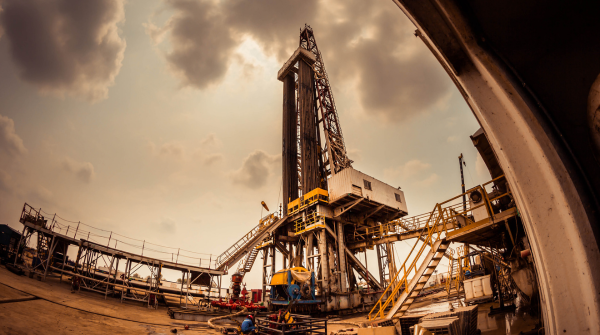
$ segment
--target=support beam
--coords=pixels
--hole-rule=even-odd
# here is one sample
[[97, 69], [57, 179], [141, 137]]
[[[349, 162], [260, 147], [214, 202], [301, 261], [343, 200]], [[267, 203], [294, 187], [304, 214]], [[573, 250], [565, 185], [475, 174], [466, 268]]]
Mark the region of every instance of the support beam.
[[321, 295], [327, 296], [329, 292], [329, 266], [326, 255], [328, 253], [326, 240], [327, 234], [325, 229], [321, 229], [318, 233], [318, 249], [320, 255], [318, 261], [320, 265], [320, 276], [321, 284], [320, 282], [321, 288]]
[[338, 259], [340, 271], [340, 288], [341, 292], [347, 292], [348, 288], [347, 275], [347, 270], [346, 263], [344, 239], [343, 228], [343, 222], [337, 222], [337, 237], [338, 253], [339, 257]]
[[375, 214], [385, 207], [385, 205], [381, 205], [376, 208], [372, 210], [363, 216], [363, 220], [365, 220], [371, 216]]
[[[340, 213], [334, 216], [335, 218], [339, 217], [343, 214], [351, 209], [358, 204], [364, 200], [366, 199], [364, 198], [360, 198], [356, 200], [348, 206], [343, 209]], [[334, 211], [335, 213], [335, 210]]]
[[[268, 268], [273, 266], [271, 265], [273, 264], [269, 264], [268, 265], [267, 260], [269, 257], [269, 252], [271, 248], [264, 248], [263, 250], [262, 248], [263, 256], [262, 277], [262, 301], [264, 302], [266, 298], [267, 285], [269, 285], [268, 281], [269, 279]], [[272, 262], [273, 258], [271, 258]]]
[[301, 164], [303, 195], [320, 186], [321, 177], [319, 166], [319, 150], [317, 140], [317, 116], [315, 110], [314, 72], [311, 65], [304, 60], [299, 60], [298, 89], [298, 103], [300, 119]]
[[[379, 289], [383, 289], [383, 287], [376, 279], [362, 264], [346, 246], [345, 249], [346, 254], [352, 262], [353, 266], [361, 275], [366, 280], [370, 280], [375, 288]], [[325, 229], [337, 242], [337, 236], [330, 228], [326, 226]]]
[[297, 117], [295, 90], [295, 77], [293, 72], [289, 72], [283, 79], [283, 122], [282, 169], [283, 197], [283, 207], [284, 213], [287, 213], [288, 203], [298, 198], [298, 182], [297, 159], [298, 154], [297, 149], [297, 138], [298, 134], [297, 125]]

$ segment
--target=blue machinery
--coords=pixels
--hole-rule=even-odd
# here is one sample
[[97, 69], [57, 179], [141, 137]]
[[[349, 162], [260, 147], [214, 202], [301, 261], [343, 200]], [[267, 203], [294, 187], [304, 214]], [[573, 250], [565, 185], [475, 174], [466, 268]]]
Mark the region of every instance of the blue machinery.
[[[315, 298], [315, 277], [314, 272], [310, 272], [306, 269], [302, 267], [296, 267], [294, 268], [281, 270], [274, 274], [270, 284], [271, 288], [270, 293], [270, 300], [271, 305], [282, 306], [286, 306], [293, 302], [296, 304], [319, 304], [321, 301]], [[296, 279], [301, 276], [307, 279], [302, 282]]]

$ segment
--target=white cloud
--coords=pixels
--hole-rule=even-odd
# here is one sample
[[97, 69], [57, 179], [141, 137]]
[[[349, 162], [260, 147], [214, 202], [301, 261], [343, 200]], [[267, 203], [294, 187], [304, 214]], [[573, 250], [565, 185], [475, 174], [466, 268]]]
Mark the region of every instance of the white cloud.
[[417, 159], [413, 159], [396, 168], [388, 169], [384, 171], [385, 176], [393, 179], [397, 178], [405, 182], [410, 182], [416, 185], [426, 187], [433, 184], [439, 180], [439, 176], [435, 173], [431, 173], [427, 172], [431, 169], [431, 164], [423, 162]]
[[419, 160], [414, 159], [408, 162], [404, 165], [403, 170], [403, 174], [405, 178], [407, 178], [412, 177], [417, 175], [421, 172], [430, 168], [432, 164], [422, 162]]
[[0, 115], [0, 149], [9, 155], [13, 157], [27, 153], [27, 149], [25, 147], [21, 138], [16, 134], [15, 130], [14, 121], [8, 117]]
[[81, 181], [85, 183], [90, 183], [95, 177], [95, 173], [94, 166], [89, 162], [79, 162], [67, 157], [62, 161], [62, 166], [63, 170], [67, 171], [75, 176]]
[[434, 184], [440, 179], [438, 175], [435, 173], [433, 173], [426, 178], [422, 180], [416, 182], [414, 183], [420, 186], [427, 187], [428, 187]]

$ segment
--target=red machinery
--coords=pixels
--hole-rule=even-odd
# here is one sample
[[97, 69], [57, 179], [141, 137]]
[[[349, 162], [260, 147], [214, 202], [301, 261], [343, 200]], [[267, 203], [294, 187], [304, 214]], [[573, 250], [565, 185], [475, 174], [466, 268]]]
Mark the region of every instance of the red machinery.
[[248, 296], [248, 292], [245, 287], [241, 288], [241, 280], [243, 277], [239, 274], [234, 274], [232, 277], [233, 286], [232, 284], [233, 291], [229, 301], [221, 299], [217, 301], [212, 301], [211, 304], [213, 307], [217, 307], [223, 309], [227, 309], [231, 311], [240, 310], [246, 307], [248, 311], [252, 312], [255, 311], [263, 311], [267, 310], [267, 306], [262, 306], [249, 301]]
[[231, 296], [233, 300], [238, 300], [241, 292], [241, 287], [243, 279], [243, 274], [239, 273], [236, 273], [232, 275], [232, 294]]

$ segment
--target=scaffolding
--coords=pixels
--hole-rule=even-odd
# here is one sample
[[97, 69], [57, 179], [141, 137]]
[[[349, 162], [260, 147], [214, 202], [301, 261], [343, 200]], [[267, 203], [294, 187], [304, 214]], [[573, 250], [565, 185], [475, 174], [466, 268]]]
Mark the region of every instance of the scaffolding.
[[[137, 247], [142, 252], [138, 253], [116, 248], [119, 241], [121, 246], [136, 246], [112, 237], [123, 236], [109, 231], [108, 237], [81, 230], [82, 222], [77, 222], [76, 228], [64, 223], [55, 213], [49, 223], [42, 213], [41, 209], [36, 209], [25, 202], [21, 215], [20, 222], [25, 226], [17, 250], [16, 264], [33, 274], [37, 273], [44, 281], [50, 273], [59, 273], [61, 282], [63, 274], [71, 276], [78, 290], [82, 289], [97, 292], [109, 296], [119, 296], [120, 300], [130, 300], [143, 302], [155, 308], [160, 298], [178, 299], [181, 308], [200, 307], [212, 298], [220, 298], [222, 270], [215, 269], [213, 257], [208, 257], [207, 267], [201, 267], [203, 259], [183, 255], [181, 248], [177, 248], [177, 254], [146, 248], [147, 243], [144, 239], [141, 247]], [[181, 282], [176, 285], [164, 281], [161, 274], [164, 268], [181, 272]], [[30, 262], [26, 261], [24, 255], [26, 246], [35, 240], [37, 251]], [[77, 256], [75, 262], [67, 261], [68, 246], [77, 246]], [[158, 258], [145, 255], [143, 251], [166, 254], [167, 258]], [[192, 265], [188, 262], [180, 263], [180, 257], [197, 260], [199, 265]], [[90, 240], [90, 236], [107, 238], [106, 244]], [[139, 273], [142, 268], [151, 274], [142, 280]], [[87, 237], [76, 239], [78, 233]], [[109, 247], [112, 242], [116, 247]]]

